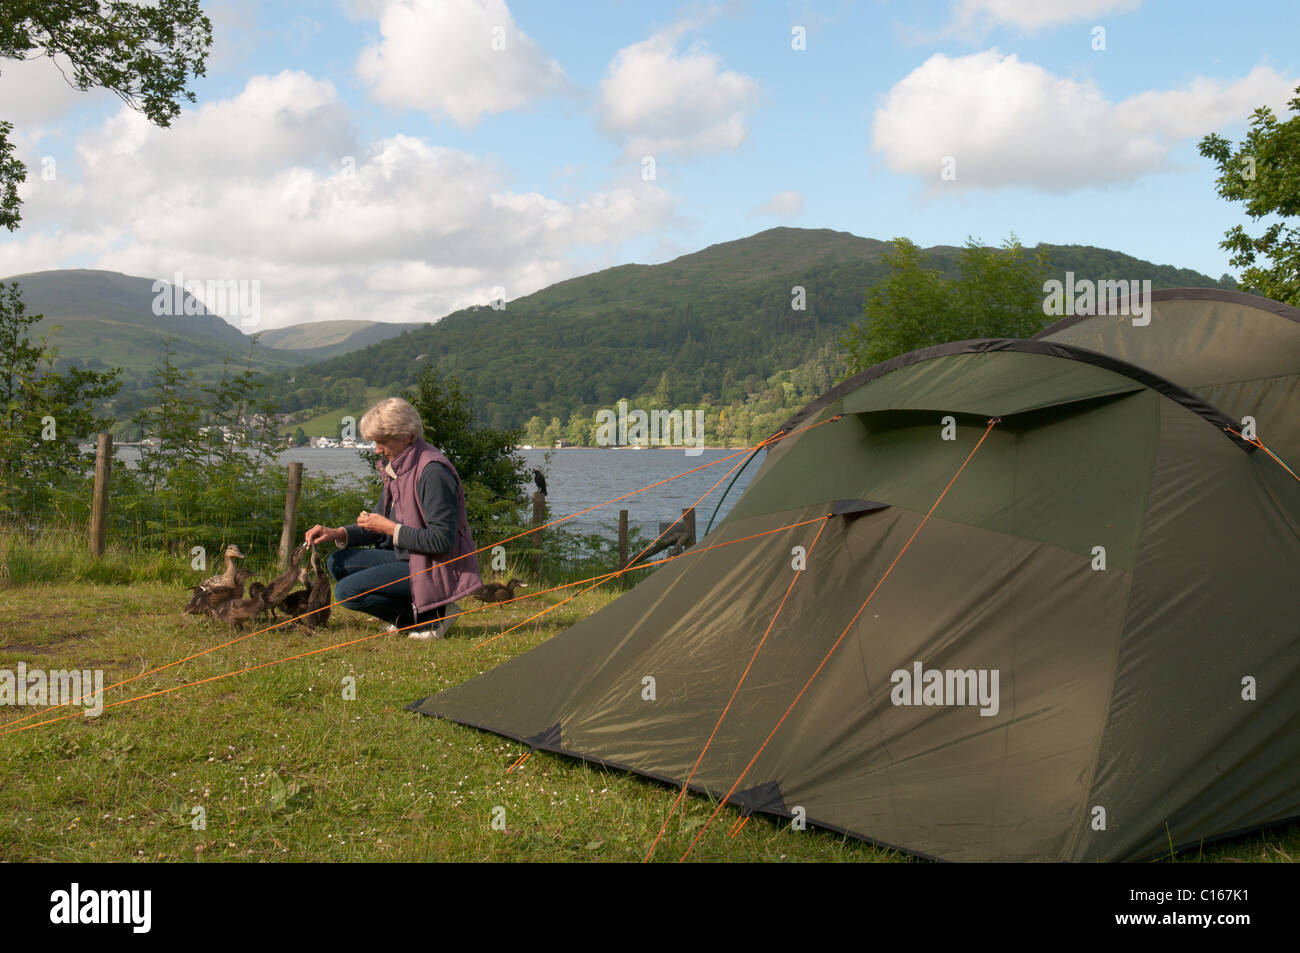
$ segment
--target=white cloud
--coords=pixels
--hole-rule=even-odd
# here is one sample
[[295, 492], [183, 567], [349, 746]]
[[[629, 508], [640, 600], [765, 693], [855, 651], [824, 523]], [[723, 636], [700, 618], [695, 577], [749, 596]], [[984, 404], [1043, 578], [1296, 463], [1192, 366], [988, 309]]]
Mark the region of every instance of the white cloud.
[[805, 203], [805, 197], [803, 193], [798, 191], [784, 191], [774, 195], [765, 202], [757, 206], [751, 211], [751, 215], [755, 214], [772, 216], [782, 219], [793, 219], [803, 214]]
[[1025, 32], [1032, 32], [1042, 28], [1059, 24], [1130, 12], [1141, 5], [1142, 0], [958, 0], [953, 9], [953, 30], [986, 29], [997, 24], [1011, 25]]
[[564, 74], [559, 64], [546, 58], [541, 48], [516, 25], [505, 1], [493, 0], [388, 0], [378, 11], [382, 40], [363, 49], [355, 66], [360, 79], [371, 88], [371, 96], [384, 103], [422, 110], [435, 117], [448, 116], [460, 125], [473, 125], [483, 114], [500, 113], [523, 106], [540, 96], [564, 88]]
[[[1244, 120], [1261, 104], [1283, 106], [1296, 82], [1265, 66], [1232, 83], [1200, 77], [1177, 90], [1144, 92], [1112, 104], [1092, 81], [1060, 78], [1039, 66], [993, 50], [956, 58], [937, 53], [892, 88], [875, 114], [872, 131], [873, 151], [881, 153], [891, 171], [928, 177], [936, 186], [963, 188], [1022, 186], [1061, 191], [1089, 185], [1131, 181], [1149, 172], [1170, 167], [1169, 150], [1178, 142]], [[948, 182], [939, 178], [947, 156], [955, 161], [956, 178]]]
[[[78, 148], [79, 166], [48, 182], [32, 176], [24, 190], [24, 228], [0, 247], [0, 275], [74, 266], [104, 268], [147, 277], [259, 280], [263, 329], [330, 317], [426, 322], [468, 304], [486, 304], [502, 287], [510, 300], [574, 275], [577, 250], [604, 251], [673, 219], [673, 198], [666, 191], [637, 177], [562, 201], [537, 193], [512, 192], [503, 171], [490, 160], [407, 136], [396, 136], [354, 146], [334, 86], [297, 72], [252, 78], [238, 95], [185, 114], [170, 130], [158, 130], [126, 108], [84, 136]], [[343, 163], [337, 153], [346, 143], [355, 162]]]
[[71, 64], [63, 57], [53, 58], [41, 56], [26, 60], [0, 60], [0, 117], [14, 123], [15, 138], [20, 136], [29, 141], [37, 141], [48, 129], [47, 125], [73, 110], [89, 104], [102, 106], [113, 98], [113, 94], [97, 88], [82, 92], [68, 81], [74, 76]]
[[758, 101], [758, 84], [749, 76], [720, 68], [718, 58], [698, 43], [679, 53], [676, 41], [689, 24], [681, 24], [617, 51], [599, 87], [599, 118], [604, 129], [624, 144], [626, 155], [693, 154], [740, 147], [748, 134], [747, 117]]
[[82, 166], [90, 172], [145, 152], [154, 162], [184, 170], [198, 189], [208, 177], [228, 178], [235, 173], [268, 173], [289, 164], [304, 164], [323, 159], [338, 162], [356, 148], [347, 111], [330, 82], [318, 80], [300, 71], [285, 71], [275, 76], [252, 76], [237, 96], [205, 104], [196, 110], [187, 110], [166, 129], [154, 126], [136, 111], [123, 110], [95, 133], [83, 139], [78, 150]]

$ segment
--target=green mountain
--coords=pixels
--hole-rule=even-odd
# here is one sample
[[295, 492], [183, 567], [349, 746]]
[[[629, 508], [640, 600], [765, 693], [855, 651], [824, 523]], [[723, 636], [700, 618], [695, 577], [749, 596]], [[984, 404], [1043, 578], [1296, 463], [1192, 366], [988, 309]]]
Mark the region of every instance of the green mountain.
[[[498, 428], [523, 426], [533, 416], [564, 421], [627, 397], [651, 394], [670, 405], [699, 404], [731, 405], [772, 387], [772, 375], [820, 362], [849, 325], [861, 320], [864, 290], [884, 274], [881, 258], [889, 243], [826, 229], [774, 228], [739, 240], [717, 244], [659, 265], [624, 265], [565, 281], [507, 303], [501, 311], [482, 305], [455, 312], [434, 324], [417, 326], [389, 340], [296, 371], [294, 384], [282, 383], [277, 395], [281, 410], [291, 412], [355, 410], [368, 387], [394, 393], [414, 383], [425, 366], [458, 377], [473, 397], [479, 421]], [[1045, 246], [1058, 272], [1073, 271], [1077, 279], [1151, 279], [1153, 287], [1218, 286], [1220, 282], [1192, 271], [1154, 264], [1121, 253], [1089, 246]], [[960, 250], [949, 245], [925, 250], [937, 267], [952, 273]], [[807, 308], [790, 307], [800, 288]]]
[[[208, 312], [199, 301], [184, 293], [180, 310], [198, 312], [154, 315], [154, 280], [104, 271], [73, 269], [21, 274], [3, 280], [18, 283], [28, 312], [45, 315], [33, 330], [36, 335], [49, 334], [55, 324], [62, 329], [51, 339], [65, 359], [96, 368], [114, 366], [148, 372], [154, 365], [159, 343], [171, 335], [178, 338], [176, 349], [178, 363], [198, 368], [226, 356], [243, 356], [248, 349], [248, 337], [219, 316]], [[164, 293], [171, 308], [171, 285], [167, 285]]]
[[226, 361], [237, 371], [250, 362], [255, 369], [281, 376], [278, 372], [360, 348], [403, 332], [403, 326], [364, 321], [331, 321], [263, 331], [254, 339], [184, 292], [177, 297], [171, 284], [102, 270], [68, 269], [14, 275], [3, 282], [18, 282], [28, 313], [44, 315], [33, 328], [33, 337], [46, 336], [59, 353], [59, 366], [74, 365], [95, 370], [122, 367], [123, 387], [111, 410], [120, 421], [144, 403], [153, 372], [170, 345], [175, 366], [193, 371], [198, 381], [215, 381]]

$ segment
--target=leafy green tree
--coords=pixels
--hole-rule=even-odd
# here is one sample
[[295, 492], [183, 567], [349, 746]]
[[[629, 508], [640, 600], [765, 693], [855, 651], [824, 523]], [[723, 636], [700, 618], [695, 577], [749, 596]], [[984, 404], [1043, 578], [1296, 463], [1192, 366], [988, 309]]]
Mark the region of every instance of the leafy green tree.
[[[157, 125], [165, 128], [180, 114], [182, 100], [193, 102], [195, 97], [186, 87], [190, 77], [204, 75], [206, 56], [212, 41], [212, 26], [196, 0], [155, 0], [146, 3], [127, 0], [4, 0], [0, 5], [0, 58], [24, 60], [40, 55], [56, 57], [70, 68], [69, 82], [82, 91], [98, 87], [110, 90]], [[25, 165], [13, 156], [12, 123], [0, 121], [0, 225], [14, 231], [20, 220], [17, 186], [26, 179]]]
[[575, 411], [572, 415], [564, 431], [564, 439], [577, 446], [585, 446], [589, 445], [593, 429], [592, 424], [593, 416]]
[[468, 517], [476, 538], [483, 542], [506, 534], [504, 529], [515, 525], [521, 507], [525, 505], [524, 485], [530, 478], [530, 472], [514, 448], [519, 441], [520, 432], [475, 427], [469, 397], [455, 377], [439, 377], [432, 369], [425, 368], [414, 391], [402, 394], [421, 413], [425, 439], [444, 452], [456, 468], [465, 490]]
[[301, 426], [298, 426], [295, 431], [292, 437], [292, 441], [294, 445], [299, 447], [307, 445], [310, 441], [310, 439]]
[[543, 432], [545, 425], [540, 416], [534, 415], [528, 420], [524, 430], [525, 438], [527, 443], [533, 446], [538, 446], [542, 443], [543, 437]]
[[1215, 181], [1217, 194], [1230, 201], [1241, 202], [1252, 221], [1275, 215], [1282, 219], [1267, 226], [1259, 237], [1249, 236], [1241, 225], [1231, 227], [1219, 247], [1231, 252], [1230, 265], [1242, 268], [1241, 282], [1249, 291], [1300, 307], [1300, 227], [1293, 223], [1300, 214], [1300, 94], [1289, 101], [1289, 108], [1298, 115], [1280, 123], [1270, 107], [1260, 107], [1252, 114], [1250, 131], [1237, 147], [1216, 133], [1205, 136], [1199, 144], [1200, 154], [1215, 161], [1219, 174]]
[[208, 426], [206, 445], [209, 463], [216, 461], [241, 465], [252, 462], [259, 466], [274, 464], [279, 453], [288, 443], [279, 436], [274, 402], [266, 396], [268, 379], [252, 370], [252, 348], [243, 372], [232, 373], [227, 363], [223, 366], [221, 376], [216, 382], [203, 388], [204, 406], [210, 408], [206, 418]]
[[558, 417], [553, 417], [548, 425], [544, 429], [542, 437], [544, 445], [548, 447], [554, 447], [555, 443], [562, 438], [562, 426]]
[[78, 441], [108, 427], [112, 422], [95, 414], [95, 403], [114, 396], [120, 386], [120, 369], [100, 372], [71, 367], [55, 372], [58, 351], [48, 346], [44, 337], [32, 344], [29, 336], [31, 327], [42, 319], [40, 314], [27, 314], [17, 282], [0, 286], [0, 509], [20, 490], [45, 499], [51, 490], [72, 479], [84, 477], [94, 458], [79, 451]]
[[22, 218], [18, 210], [21, 202], [18, 196], [18, 185], [26, 180], [26, 166], [13, 155], [14, 145], [9, 136], [13, 129], [13, 123], [0, 119], [0, 224], [13, 232]]
[[916, 244], [905, 238], [896, 238], [882, 259], [889, 272], [866, 292], [865, 321], [851, 327], [841, 339], [850, 374], [898, 355], [944, 342], [991, 337], [1030, 337], [1047, 323], [1042, 308], [1044, 282], [1051, 268], [1045, 249], [1030, 254], [1013, 235], [998, 249], [986, 247], [971, 237], [958, 255], [958, 277], [949, 279], [934, 267]]
[[196, 469], [204, 458], [206, 438], [202, 428], [202, 404], [192, 369], [180, 369], [173, 362], [172, 346], [176, 339], [170, 337], [166, 342], [161, 363], [154, 368], [152, 402], [138, 411], [132, 418], [141, 433], [141, 456], [138, 467], [140, 476], [150, 491], [157, 492], [165, 488], [170, 478], [173, 484], [180, 473]]
[[[197, 384], [192, 370], [175, 366], [170, 339], [153, 376], [153, 390], [132, 419], [145, 439], [138, 468], [116, 471], [113, 478], [113, 513], [133, 527], [135, 541], [164, 546], [186, 553], [200, 543], [214, 554], [223, 542], [235, 541], [263, 555], [277, 551], [287, 471], [276, 459], [283, 444], [266, 392], [267, 380], [246, 368], [238, 373], [225, 366], [219, 379], [211, 384]], [[358, 511], [373, 500], [373, 492], [354, 478], [335, 479], [308, 473], [300, 499], [300, 520], [307, 524], [325, 521], [326, 514]]]

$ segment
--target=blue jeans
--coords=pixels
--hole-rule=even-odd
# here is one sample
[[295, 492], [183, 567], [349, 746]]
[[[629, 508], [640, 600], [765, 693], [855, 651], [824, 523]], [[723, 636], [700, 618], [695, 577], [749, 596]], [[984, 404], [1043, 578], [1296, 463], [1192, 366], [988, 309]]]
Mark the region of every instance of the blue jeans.
[[326, 561], [327, 570], [335, 579], [334, 598], [342, 607], [366, 613], [400, 627], [442, 619], [446, 608], [440, 607], [425, 613], [418, 620], [413, 612], [409, 562], [398, 559], [392, 549], [357, 547], [336, 550]]

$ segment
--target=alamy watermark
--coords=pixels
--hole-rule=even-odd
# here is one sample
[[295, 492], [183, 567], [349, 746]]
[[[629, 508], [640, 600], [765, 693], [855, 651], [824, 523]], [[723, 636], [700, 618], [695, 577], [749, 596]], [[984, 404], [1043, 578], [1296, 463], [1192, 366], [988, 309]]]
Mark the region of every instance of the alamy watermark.
[[103, 670], [55, 670], [29, 669], [25, 662], [19, 662], [16, 670], [0, 669], [0, 705], [15, 706], [82, 706], [86, 717], [95, 717], [103, 712]]
[[1152, 280], [1107, 280], [1076, 279], [1073, 272], [1067, 271], [1065, 281], [1050, 279], [1044, 282], [1043, 313], [1050, 316], [1093, 315], [1118, 315], [1133, 316], [1133, 326], [1144, 326], [1150, 323], [1150, 311], [1152, 292]]
[[891, 673], [891, 702], [896, 706], [980, 706], [980, 716], [997, 716], [1000, 706], [999, 680], [999, 669], [924, 669], [922, 661], [915, 661], [911, 670], [901, 668]]
[[130, 925], [133, 932], [138, 934], [151, 932], [152, 891], [148, 889], [94, 890], [81, 888], [79, 883], [73, 882], [68, 890], [56, 890], [50, 894], [51, 908], [49, 916], [51, 924], [62, 925], [95, 924], [100, 925], [111, 924]]
[[152, 290], [155, 296], [151, 305], [154, 316], [198, 315], [206, 311], [228, 318], [238, 317], [241, 325], [245, 327], [256, 326], [260, 321], [260, 279], [211, 279], [204, 281], [193, 279], [187, 282], [181, 272], [176, 272], [172, 283], [161, 280], [153, 281]]
[[654, 410], [649, 412], [639, 409], [629, 411], [627, 401], [622, 400], [617, 403], [617, 410], [603, 409], [597, 412], [596, 442], [598, 446], [685, 446], [687, 456], [697, 456], [704, 450], [704, 410]]

